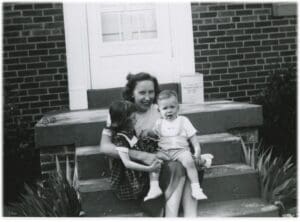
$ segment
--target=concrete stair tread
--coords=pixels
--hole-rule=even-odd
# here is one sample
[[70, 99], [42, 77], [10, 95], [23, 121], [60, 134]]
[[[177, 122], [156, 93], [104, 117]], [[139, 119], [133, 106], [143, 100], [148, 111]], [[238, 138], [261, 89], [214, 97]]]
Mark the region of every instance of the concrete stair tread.
[[[229, 133], [218, 133], [214, 134], [209, 134], [197, 136], [199, 143], [209, 143], [228, 142], [239, 142], [240, 140], [240, 138]], [[89, 155], [100, 154], [100, 149], [99, 145], [94, 145], [90, 146], [85, 146], [77, 147], [76, 150], [76, 156], [85, 156]]]
[[249, 198], [245, 199], [241, 199], [224, 201], [214, 202], [207, 203], [203, 202], [199, 204], [198, 211], [198, 216], [201, 217], [238, 217], [245, 216], [243, 217], [254, 216], [278, 216], [278, 209], [275, 205], [269, 204], [265, 202], [260, 198]]
[[[81, 123], [100, 122], [106, 121], [108, 113], [108, 109], [93, 109], [89, 110], [79, 110], [63, 112], [54, 113], [50, 113], [44, 116], [36, 125], [36, 127], [45, 127], [63, 125], [77, 124]], [[252, 104], [238, 102], [228, 101], [209, 101], [202, 104], [180, 104], [180, 113], [183, 114], [202, 112], [222, 111], [227, 110], [245, 109], [250, 108], [256, 108], [260, 106]]]
[[[236, 163], [234, 164], [229, 164], [213, 166], [211, 168], [207, 169], [204, 175], [205, 180], [206, 179], [211, 178], [222, 177], [238, 175], [251, 174], [256, 174], [256, 171], [249, 166], [245, 164], [241, 163]], [[85, 180], [79, 181], [79, 188], [80, 192], [86, 192], [105, 191], [110, 190], [110, 178], [108, 177], [104, 177], [102, 178]]]
[[240, 137], [233, 135], [229, 133], [216, 133], [214, 134], [209, 134], [201, 135], [197, 136], [198, 141], [201, 143], [210, 143], [227, 142], [236, 142], [240, 141]]

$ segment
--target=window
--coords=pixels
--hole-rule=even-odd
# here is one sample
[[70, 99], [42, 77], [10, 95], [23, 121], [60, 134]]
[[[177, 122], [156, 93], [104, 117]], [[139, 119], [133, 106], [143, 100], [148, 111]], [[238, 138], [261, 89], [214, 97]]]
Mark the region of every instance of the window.
[[135, 40], [152, 39], [157, 39], [157, 26], [155, 6], [154, 4], [121, 4], [123, 5], [106, 4], [101, 7], [101, 24], [102, 42], [119, 42]]

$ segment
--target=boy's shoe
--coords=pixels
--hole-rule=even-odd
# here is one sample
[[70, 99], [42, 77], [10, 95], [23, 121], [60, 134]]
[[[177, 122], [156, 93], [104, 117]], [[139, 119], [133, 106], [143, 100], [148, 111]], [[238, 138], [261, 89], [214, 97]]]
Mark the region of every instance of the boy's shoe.
[[150, 199], [155, 199], [155, 198], [160, 196], [160, 194], [161, 196], [163, 192], [162, 191], [159, 187], [151, 188], [150, 186], [150, 189], [148, 193], [144, 199], [144, 201], [146, 201]]
[[205, 161], [203, 165], [205, 166], [203, 167], [210, 168], [212, 164], [212, 159], [215, 157], [211, 154], [207, 153], [208, 154], [202, 154], [201, 157], [202, 160], [206, 160]]
[[195, 198], [197, 200], [201, 200], [208, 199], [206, 195], [204, 194], [202, 189], [199, 187], [198, 188], [193, 186], [192, 187], [192, 194], [191, 194], [193, 198]]

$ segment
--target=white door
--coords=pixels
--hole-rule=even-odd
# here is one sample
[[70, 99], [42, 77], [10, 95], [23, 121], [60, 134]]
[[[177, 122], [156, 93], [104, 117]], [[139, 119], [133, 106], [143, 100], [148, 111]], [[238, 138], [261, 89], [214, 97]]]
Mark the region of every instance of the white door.
[[145, 4], [122, 3], [124, 4], [87, 4], [88, 26], [88, 30], [90, 49], [91, 89], [99, 89], [119, 87], [124, 85], [126, 76], [129, 72], [134, 73], [144, 71], [157, 76], [160, 83], [174, 82], [173, 70], [172, 62], [173, 64], [172, 43], [169, 16], [169, 9], [167, 4], [143, 3]]
[[123, 87], [126, 81], [126, 76], [129, 72], [134, 73], [143, 71], [157, 76], [159, 83], [178, 83], [180, 75], [195, 73], [191, 8], [190, 3], [130, 3], [108, 4], [92, 2], [86, 3], [64, 3], [64, 14], [66, 41], [68, 74], [70, 105], [71, 110], [88, 108], [87, 99], [87, 90], [92, 89], [102, 89], [119, 87]]

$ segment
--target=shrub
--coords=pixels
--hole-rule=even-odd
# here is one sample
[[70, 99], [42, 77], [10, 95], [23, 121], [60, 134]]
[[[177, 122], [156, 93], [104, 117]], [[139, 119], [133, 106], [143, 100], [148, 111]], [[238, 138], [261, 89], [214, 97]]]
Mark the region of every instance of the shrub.
[[36, 189], [32, 188], [25, 184], [26, 194], [21, 194], [20, 201], [21, 202], [10, 204], [6, 209], [8, 216], [12, 216], [49, 217], [73, 217], [80, 216], [81, 212], [81, 208], [80, 199], [76, 187], [76, 173], [74, 173], [73, 180], [72, 182], [71, 177], [71, 169], [67, 158], [66, 171], [66, 175], [63, 175], [59, 164], [58, 159], [56, 159], [57, 171], [52, 173], [44, 182], [36, 184]]
[[4, 119], [3, 126], [3, 163], [4, 171], [3, 169], [4, 177], [4, 203], [12, 202], [17, 200], [18, 194], [24, 191], [24, 183], [33, 184], [40, 175], [40, 171], [39, 150], [34, 147], [33, 131], [30, 125], [30, 122], [21, 116], [21, 110], [16, 102], [15, 98], [18, 94], [18, 90], [4, 86], [3, 94], [4, 93], [3, 115]]
[[264, 123], [260, 130], [260, 133], [264, 141], [268, 145], [265, 147], [274, 146], [273, 154], [277, 156], [281, 156], [285, 159], [292, 155], [292, 161], [296, 161], [296, 123], [296, 111], [297, 113], [296, 104], [296, 95], [297, 91], [296, 86], [296, 68], [287, 64], [287, 69], [281, 69], [273, 70], [270, 74], [270, 82], [264, 91], [254, 99], [254, 103], [262, 105], [263, 109], [263, 115]]

